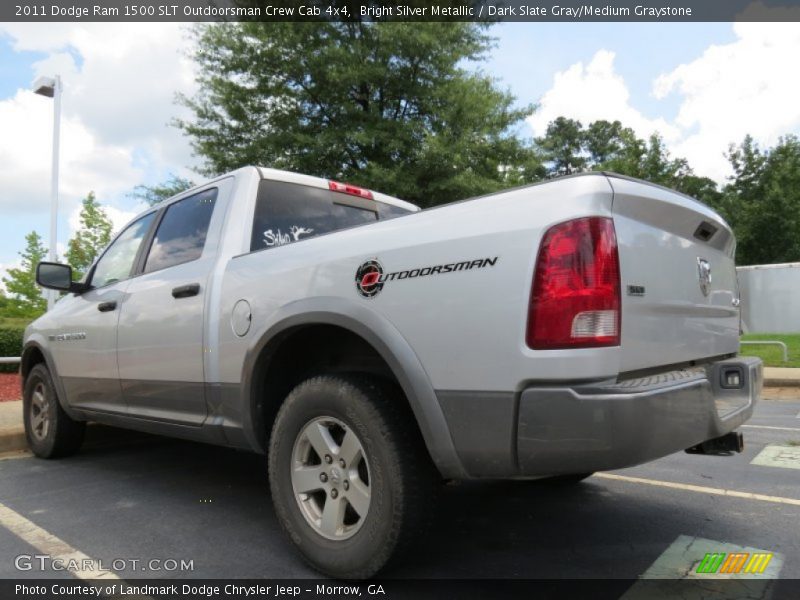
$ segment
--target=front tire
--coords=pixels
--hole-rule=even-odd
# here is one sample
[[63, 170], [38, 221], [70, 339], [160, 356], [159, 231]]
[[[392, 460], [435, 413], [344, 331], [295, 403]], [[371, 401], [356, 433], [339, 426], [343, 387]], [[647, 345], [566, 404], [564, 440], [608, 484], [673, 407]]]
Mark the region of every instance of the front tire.
[[409, 545], [414, 533], [432, 512], [432, 499], [437, 477], [405, 399], [392, 386], [375, 379], [355, 376], [319, 376], [301, 383], [288, 395], [276, 418], [269, 447], [269, 474], [273, 501], [281, 526], [309, 564], [326, 575], [346, 579], [365, 579], [377, 573], [393, 555]]
[[72, 420], [62, 409], [49, 371], [45, 365], [39, 364], [32, 368], [25, 382], [23, 398], [23, 418], [27, 442], [32, 452], [40, 458], [56, 458], [70, 455], [78, 451], [83, 441], [85, 430], [85, 423]]

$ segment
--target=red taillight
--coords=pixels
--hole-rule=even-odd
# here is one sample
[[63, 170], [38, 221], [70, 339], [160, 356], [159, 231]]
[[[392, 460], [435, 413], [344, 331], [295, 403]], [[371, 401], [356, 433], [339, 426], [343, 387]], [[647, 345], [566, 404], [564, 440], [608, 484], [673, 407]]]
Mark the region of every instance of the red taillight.
[[591, 217], [573, 220], [553, 226], [545, 234], [541, 244], [536, 265], [529, 308], [526, 341], [531, 349], [577, 348], [619, 345], [621, 317], [620, 280], [617, 243], [612, 219], [603, 217]]
[[352, 195], [371, 200], [374, 200], [372, 191], [349, 184], [332, 181], [329, 181], [329, 189], [333, 191]]

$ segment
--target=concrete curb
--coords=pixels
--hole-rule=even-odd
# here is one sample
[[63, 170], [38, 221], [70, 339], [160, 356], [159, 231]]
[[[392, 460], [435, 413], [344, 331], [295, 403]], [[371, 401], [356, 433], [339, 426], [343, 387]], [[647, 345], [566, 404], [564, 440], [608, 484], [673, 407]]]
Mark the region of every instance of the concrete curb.
[[24, 429], [22, 422], [22, 401], [5, 401], [0, 403], [0, 453], [6, 453], [26, 449], [27, 445]]
[[764, 384], [764, 388], [775, 387], [800, 387], [800, 380], [794, 379], [771, 378], [769, 379], [765, 379]]
[[768, 367], [764, 367], [764, 387], [800, 387], [800, 368], [790, 368]]
[[0, 453], [12, 452], [27, 449], [27, 443], [25, 435], [24, 428], [20, 427], [18, 428], [11, 428], [0, 430]]

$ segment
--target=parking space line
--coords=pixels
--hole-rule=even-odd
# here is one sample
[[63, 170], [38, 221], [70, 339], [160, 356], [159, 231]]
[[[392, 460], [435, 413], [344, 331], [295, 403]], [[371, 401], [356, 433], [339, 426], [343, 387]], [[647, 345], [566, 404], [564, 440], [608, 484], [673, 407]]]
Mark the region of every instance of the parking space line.
[[769, 444], [751, 461], [751, 464], [763, 466], [800, 469], [800, 448], [793, 446], [777, 444]]
[[595, 477], [632, 483], [635, 483], [701, 493], [767, 502], [783, 504], [795, 506], [800, 506], [800, 499], [782, 497], [732, 490], [721, 488], [717, 488], [657, 480], [626, 476], [609, 473], [598, 473], [593, 476]]
[[[680, 535], [652, 564], [619, 600], [645, 600], [679, 598], [696, 600], [712, 598], [717, 600], [764, 599], [772, 597], [773, 580], [778, 579], [784, 562], [783, 555], [765, 550], [702, 538]], [[759, 561], [766, 559], [764, 571], [745, 570], [741, 571], [732, 564], [730, 569], [723, 562], [717, 562], [714, 569], [699, 567], [710, 554], [721, 559], [735, 557], [743, 562], [751, 556], [757, 556]], [[728, 580], [723, 585], [719, 580]]]
[[61, 560], [64, 564], [73, 561], [81, 568], [74, 570], [65, 571], [77, 577], [83, 579], [101, 579], [116, 580], [121, 579], [111, 571], [90, 567], [95, 565], [99, 562], [91, 558], [8, 507], [0, 502], [0, 526], [2, 526], [42, 553], [48, 555], [51, 561]]
[[782, 427], [777, 426], [755, 425], [746, 424], [741, 426], [744, 428], [754, 428], [776, 430], [789, 431], [793, 431], [800, 432], [800, 428]]

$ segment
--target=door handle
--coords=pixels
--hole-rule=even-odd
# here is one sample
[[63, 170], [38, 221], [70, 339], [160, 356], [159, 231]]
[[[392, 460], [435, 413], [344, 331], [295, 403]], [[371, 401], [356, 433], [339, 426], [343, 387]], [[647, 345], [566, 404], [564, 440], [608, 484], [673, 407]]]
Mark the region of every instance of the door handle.
[[115, 310], [117, 306], [117, 301], [108, 301], [106, 302], [102, 302], [97, 305], [97, 307], [100, 312], [107, 312]]
[[193, 283], [185, 285], [176, 287], [172, 289], [172, 296], [177, 299], [195, 296], [199, 293], [200, 289], [199, 283]]

